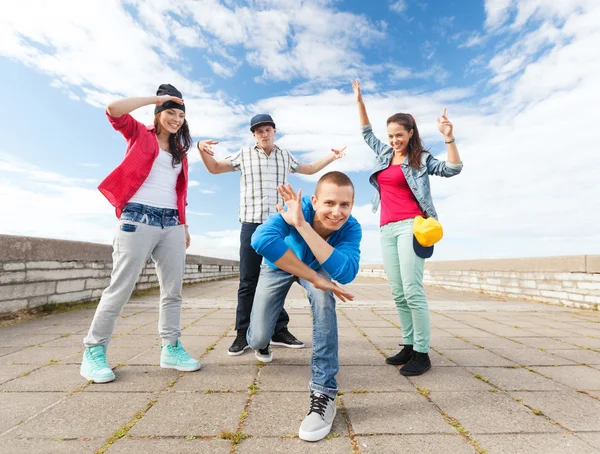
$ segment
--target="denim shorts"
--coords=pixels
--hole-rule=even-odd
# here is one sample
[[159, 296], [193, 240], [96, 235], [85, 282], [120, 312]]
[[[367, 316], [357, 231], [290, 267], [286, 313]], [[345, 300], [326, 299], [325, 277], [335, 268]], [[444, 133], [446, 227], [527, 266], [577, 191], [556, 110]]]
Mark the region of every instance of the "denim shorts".
[[177, 209], [170, 209], [154, 207], [137, 203], [127, 203], [123, 209], [120, 218], [122, 220], [137, 222], [152, 226], [164, 228], [181, 225]]

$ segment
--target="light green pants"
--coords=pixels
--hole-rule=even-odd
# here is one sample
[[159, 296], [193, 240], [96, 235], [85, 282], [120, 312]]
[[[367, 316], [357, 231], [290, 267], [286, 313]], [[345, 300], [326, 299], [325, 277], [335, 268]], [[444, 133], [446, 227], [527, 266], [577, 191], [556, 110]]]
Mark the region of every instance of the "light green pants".
[[413, 249], [413, 218], [384, 225], [380, 229], [381, 246], [384, 266], [396, 305], [400, 320], [403, 337], [403, 344], [412, 345], [415, 351], [425, 353], [429, 352], [430, 342], [430, 319], [429, 310], [423, 287], [424, 259], [417, 256]]

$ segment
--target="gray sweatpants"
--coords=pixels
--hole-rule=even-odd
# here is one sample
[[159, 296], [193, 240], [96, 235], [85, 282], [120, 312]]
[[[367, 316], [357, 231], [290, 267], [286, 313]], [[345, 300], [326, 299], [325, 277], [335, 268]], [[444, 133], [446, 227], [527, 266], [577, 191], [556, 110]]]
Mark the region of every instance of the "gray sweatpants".
[[[103, 293], [84, 343], [86, 347], [108, 344], [115, 327], [116, 321], [131, 296], [140, 273], [147, 259], [150, 255], [155, 263], [160, 286], [160, 313], [158, 326], [159, 334], [164, 341], [176, 340], [181, 334], [180, 324], [182, 301], [182, 288], [186, 254], [184, 225], [165, 227], [155, 226], [127, 220], [119, 220], [113, 243], [113, 268], [110, 284]], [[123, 224], [136, 225], [135, 232], [121, 230]], [[125, 228], [131, 231], [131, 226]]]

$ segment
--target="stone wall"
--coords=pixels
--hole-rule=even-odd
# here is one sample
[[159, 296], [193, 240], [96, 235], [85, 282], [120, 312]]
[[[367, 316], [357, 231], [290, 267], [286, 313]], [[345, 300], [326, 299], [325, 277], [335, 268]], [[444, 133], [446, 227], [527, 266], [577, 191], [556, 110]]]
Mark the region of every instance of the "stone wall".
[[[92, 301], [99, 299], [103, 290], [109, 285], [112, 268], [112, 246], [90, 243], [4, 235], [0, 235], [0, 314], [33, 308], [48, 304]], [[187, 255], [184, 282], [188, 284], [205, 281], [239, 276], [239, 262], [235, 261], [192, 255]], [[143, 269], [137, 282], [135, 290], [144, 290], [158, 287], [158, 281], [153, 262], [149, 261]]]
[[[424, 280], [424, 284], [451, 289], [476, 292], [499, 297], [529, 300], [575, 307], [583, 307], [598, 310], [600, 303], [600, 255], [512, 259], [433, 262], [426, 261]], [[382, 265], [362, 265], [359, 275], [385, 278], [386, 276]]]

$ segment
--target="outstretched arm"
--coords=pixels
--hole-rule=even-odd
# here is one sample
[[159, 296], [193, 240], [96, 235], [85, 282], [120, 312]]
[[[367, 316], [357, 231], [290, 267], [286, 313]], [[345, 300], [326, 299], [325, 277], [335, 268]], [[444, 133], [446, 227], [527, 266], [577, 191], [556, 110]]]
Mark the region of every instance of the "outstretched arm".
[[234, 169], [230, 166], [228, 162], [224, 160], [218, 161], [214, 158], [214, 153], [212, 150], [212, 145], [218, 144], [218, 141], [210, 140], [206, 140], [198, 142], [197, 147], [200, 153], [200, 156], [205, 166], [209, 173], [214, 174], [219, 174], [228, 172], [232, 172]]
[[310, 163], [301, 163], [297, 171], [298, 173], [303, 174], [310, 175], [314, 174], [318, 172], [334, 161], [341, 158], [346, 155], [344, 152], [346, 148], [345, 146], [340, 149], [331, 149], [332, 153], [325, 157]]
[[159, 96], [137, 97], [126, 98], [118, 100], [109, 104], [106, 109], [109, 115], [117, 118], [129, 113], [141, 107], [154, 104], [159, 106], [168, 101], [173, 101], [179, 104], [183, 105], [184, 103], [182, 99], [174, 96], [166, 95]]
[[360, 85], [359, 79], [355, 79], [357, 80], [352, 81], [352, 85], [356, 101], [358, 106], [360, 125], [363, 126], [370, 124], [370, 122], [367, 114], [366, 107], [363, 100]]
[[438, 128], [443, 135], [444, 136], [444, 140], [447, 146], [447, 151], [448, 155], [447, 162], [454, 164], [461, 164], [461, 161], [453, 134], [453, 125], [448, 119], [446, 115], [446, 109], [445, 107], [441, 117], [437, 119]]

